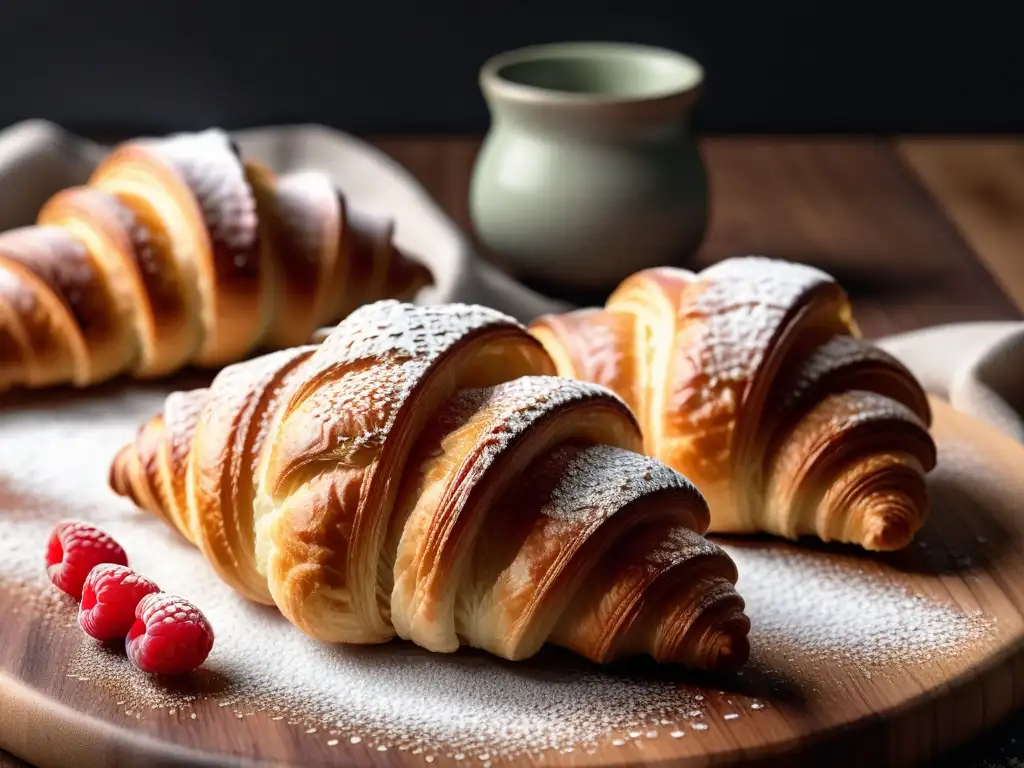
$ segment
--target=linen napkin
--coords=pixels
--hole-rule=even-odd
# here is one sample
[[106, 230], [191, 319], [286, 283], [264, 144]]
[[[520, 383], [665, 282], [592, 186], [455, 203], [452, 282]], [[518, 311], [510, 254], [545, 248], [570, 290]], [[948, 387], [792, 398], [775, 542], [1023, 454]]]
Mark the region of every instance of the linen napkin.
[[917, 377], [927, 391], [949, 401], [954, 408], [996, 427], [1024, 444], [1024, 322], [979, 322], [974, 323], [942, 325], [892, 336], [880, 340], [878, 344], [903, 362]]

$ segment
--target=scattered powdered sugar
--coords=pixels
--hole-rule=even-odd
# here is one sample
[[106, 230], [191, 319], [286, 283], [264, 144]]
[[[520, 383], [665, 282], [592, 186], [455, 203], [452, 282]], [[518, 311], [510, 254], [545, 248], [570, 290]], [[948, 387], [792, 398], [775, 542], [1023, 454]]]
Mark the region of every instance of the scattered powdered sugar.
[[[638, 745], [647, 739], [697, 737], [710, 726], [700, 719], [715, 696], [638, 668], [604, 671], [565, 652], [544, 650], [537, 658], [513, 664], [473, 650], [442, 656], [402, 643], [360, 647], [326, 646], [303, 635], [272, 609], [247, 602], [220, 581], [195, 550], [158, 520], [136, 510], [106, 487], [110, 460], [143, 421], [161, 408], [165, 392], [151, 386], [133, 385], [113, 393], [70, 395], [39, 408], [0, 413], [0, 592], [17, 593], [20, 613], [32, 613], [80, 647], [65, 674], [70, 681], [101, 691], [132, 720], [152, 717], [155, 710], [185, 725], [201, 721], [210, 707], [225, 707], [240, 720], [258, 713], [294, 726], [298, 735], [334, 746], [361, 744], [369, 752], [405, 751], [426, 761], [462, 754], [467, 763], [481, 764], [548, 749], [590, 753], [601, 745]], [[753, 647], [760, 658], [807, 657], [844, 666], [919, 662], [931, 656], [953, 653], [981, 636], [992, 626], [985, 620], [909, 594], [867, 574], [856, 574], [819, 555], [729, 546], [741, 572], [740, 588], [753, 621]], [[42, 560], [45, 540], [55, 521], [69, 517], [91, 520], [112, 534], [127, 550], [131, 565], [166, 589], [195, 603], [209, 618], [217, 639], [205, 666], [181, 683], [170, 685], [136, 671], [119, 651], [105, 649], [78, 633], [72, 601], [47, 585]], [[737, 696], [732, 712], [756, 713], [765, 704], [746, 704]], [[656, 482], [655, 468], [642, 467], [633, 483]]]
[[[214, 627], [218, 638], [197, 688], [203, 692], [186, 694], [184, 699], [211, 698], [243, 715], [258, 711], [283, 716], [309, 734], [334, 726], [354, 744], [362, 742], [375, 749], [405, 745], [476, 752], [488, 750], [504, 757], [530, 751], [596, 743], [631, 726], [678, 716], [694, 704], [686, 690], [670, 682], [620, 678], [555, 653], [521, 663], [504, 662], [473, 651], [439, 656], [403, 643], [364, 647], [329, 647], [304, 636], [272, 611], [244, 603], [205, 573], [186, 580]], [[70, 672], [106, 688], [135, 709], [182, 706], [182, 692], [169, 690], [129, 668], [122, 656], [84, 641]], [[156, 578], [163, 584], [173, 577], [166, 572]], [[138, 564], [153, 573], [155, 563]]]
[[320, 269], [320, 252], [328, 220], [338, 227], [338, 215], [341, 211], [338, 201], [338, 193], [335, 183], [328, 174], [314, 170], [304, 170], [280, 176], [275, 187], [277, 222], [286, 232], [289, 240], [295, 245], [292, 252], [311, 261], [307, 268]]
[[722, 544], [737, 564], [740, 576], [737, 587], [746, 602], [755, 653], [785, 654], [816, 665], [822, 662], [862, 668], [895, 664], [908, 665], [943, 656], [951, 656], [994, 632], [993, 622], [979, 613], [965, 613], [954, 606], [940, 604], [857, 570], [855, 566], [790, 548], [755, 549]]

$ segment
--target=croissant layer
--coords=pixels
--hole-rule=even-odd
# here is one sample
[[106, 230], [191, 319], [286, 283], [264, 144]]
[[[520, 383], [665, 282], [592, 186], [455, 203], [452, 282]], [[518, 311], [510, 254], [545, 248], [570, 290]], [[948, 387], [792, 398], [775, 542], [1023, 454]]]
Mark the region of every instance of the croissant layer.
[[845, 291], [829, 276], [815, 268], [758, 257], [729, 259], [696, 274], [678, 268], [656, 268], [632, 275], [615, 290], [604, 307], [539, 318], [530, 328], [555, 362], [557, 374], [602, 384], [616, 392], [635, 410], [644, 432], [644, 450], [692, 479], [704, 494], [712, 511], [711, 530], [721, 532], [766, 532], [791, 538], [810, 535], [884, 551], [905, 547], [925, 521], [928, 507], [924, 476], [935, 464], [935, 447], [929, 435], [930, 413], [925, 393], [909, 371], [883, 351], [860, 338]]
[[68, 384], [87, 386], [124, 373], [145, 378], [160, 377], [190, 364], [217, 367], [241, 359], [257, 348], [284, 348], [307, 343], [317, 327], [335, 322], [362, 304], [384, 298], [409, 299], [433, 280], [427, 269], [393, 245], [393, 224], [353, 210], [326, 174], [305, 171], [277, 178], [271, 171], [242, 157], [228, 135], [216, 129], [202, 132], [128, 142], [115, 148], [96, 168], [87, 185], [58, 192], [41, 208], [36, 226], [0, 234], [0, 389]]
[[470, 645], [513, 660], [531, 656], [550, 641], [601, 662], [636, 654], [707, 669], [735, 668], [747, 659], [749, 623], [735, 589], [736, 568], [724, 552], [702, 537], [710, 518], [703, 496], [681, 474], [639, 452], [643, 444], [637, 422], [626, 404], [605, 387], [556, 377], [543, 347], [513, 320], [489, 309], [463, 305], [421, 307], [383, 300], [357, 309], [318, 346], [287, 350], [226, 367], [206, 390], [175, 394], [113, 461], [110, 485], [193, 541], [225, 581], [248, 598], [275, 606], [303, 632], [327, 642], [382, 643], [397, 636], [439, 653]]

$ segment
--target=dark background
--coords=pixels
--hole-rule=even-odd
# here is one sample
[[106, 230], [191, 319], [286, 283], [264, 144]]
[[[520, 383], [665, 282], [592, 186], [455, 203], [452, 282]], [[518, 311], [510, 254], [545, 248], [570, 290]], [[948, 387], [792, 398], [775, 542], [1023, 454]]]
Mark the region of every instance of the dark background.
[[87, 133], [164, 131], [219, 125], [230, 128], [291, 121], [321, 121], [353, 132], [476, 132], [485, 129], [487, 116], [476, 82], [477, 67], [491, 54], [520, 45], [558, 40], [613, 39], [669, 46], [691, 54], [704, 64], [709, 74], [696, 121], [705, 132], [1015, 132], [1024, 130], [1024, 36], [1008, 14], [1018, 0], [1003, 3], [782, 0], [632, 0], [611, 3], [598, 0], [359, 0], [255, 0], [248, 2], [169, 0], [0, 0], [0, 126], [29, 117], [46, 117]]

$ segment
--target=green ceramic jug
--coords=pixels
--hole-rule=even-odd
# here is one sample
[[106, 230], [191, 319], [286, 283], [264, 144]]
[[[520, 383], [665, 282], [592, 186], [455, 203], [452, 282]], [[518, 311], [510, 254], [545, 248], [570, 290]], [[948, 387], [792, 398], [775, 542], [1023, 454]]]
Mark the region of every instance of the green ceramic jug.
[[651, 266], [686, 263], [701, 243], [707, 222], [707, 183], [704, 168], [688, 120], [704, 75], [700, 64], [678, 52], [638, 45], [611, 43], [565, 43], [530, 47], [498, 55], [481, 67], [480, 83], [492, 117], [491, 127], [475, 165], [470, 194], [472, 220], [482, 242], [521, 276], [570, 289], [608, 289], [632, 272]]

